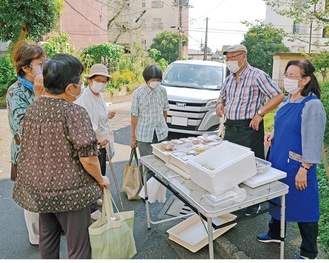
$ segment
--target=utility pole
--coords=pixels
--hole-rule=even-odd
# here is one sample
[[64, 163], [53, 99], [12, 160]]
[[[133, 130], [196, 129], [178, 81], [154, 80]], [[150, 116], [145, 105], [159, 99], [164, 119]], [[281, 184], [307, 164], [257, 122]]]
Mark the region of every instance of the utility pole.
[[208, 48], [207, 44], [208, 32], [208, 17], [206, 17], [206, 27], [205, 38], [204, 53], [204, 59], [202, 60], [207, 60]]
[[179, 45], [178, 49], [179, 59], [180, 61], [182, 59], [183, 51], [182, 37], [184, 32], [182, 22], [183, 16], [182, 11], [184, 6], [186, 8], [193, 7], [189, 5], [189, 0], [174, 0], [173, 2], [174, 6], [178, 6], [179, 16], [179, 23], [178, 27], [179, 39]]
[[179, 60], [183, 59], [182, 58], [182, 32], [183, 34], [182, 25], [182, 1], [184, 0], [179, 0], [179, 29], [178, 27], [179, 33]]

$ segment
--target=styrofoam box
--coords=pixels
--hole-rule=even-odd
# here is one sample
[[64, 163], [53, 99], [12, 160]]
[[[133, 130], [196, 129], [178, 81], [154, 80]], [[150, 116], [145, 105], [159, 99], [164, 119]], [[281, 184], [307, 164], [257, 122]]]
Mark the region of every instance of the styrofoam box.
[[164, 150], [162, 146], [161, 147], [161, 143], [158, 143], [150, 145], [152, 146], [152, 153], [156, 156], [158, 157], [165, 162], [169, 162], [170, 154], [173, 151], [168, 151]]
[[[256, 174], [257, 172], [254, 152], [247, 148], [227, 141], [188, 160], [188, 170], [192, 181], [211, 193], [216, 195], [232, 188]], [[207, 168], [212, 168], [211, 170]]]
[[[206, 230], [208, 228], [206, 220], [201, 221], [201, 219], [198, 215], [194, 215], [189, 218], [185, 220], [173, 227], [167, 230], [167, 232], [169, 235], [169, 239], [177, 243], [186, 248], [192, 252], [196, 252], [206, 245], [208, 244], [208, 234]], [[229, 222], [236, 218], [236, 216], [232, 214], [227, 214], [213, 219], [213, 223], [217, 225]], [[213, 231], [213, 240], [214, 240], [232, 228], [237, 224], [233, 222], [233, 224], [217, 229]]]

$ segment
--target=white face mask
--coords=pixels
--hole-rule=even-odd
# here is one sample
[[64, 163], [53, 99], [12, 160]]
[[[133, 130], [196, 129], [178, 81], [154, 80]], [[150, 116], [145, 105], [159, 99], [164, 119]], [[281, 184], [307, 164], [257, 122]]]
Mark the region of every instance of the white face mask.
[[92, 86], [90, 86], [90, 87], [93, 92], [98, 94], [105, 91], [106, 85], [106, 83], [104, 83], [93, 81]]
[[238, 72], [240, 68], [238, 64], [238, 61], [227, 61], [226, 64], [230, 72], [234, 73]]
[[151, 89], [155, 89], [160, 85], [160, 81], [153, 81], [149, 83], [149, 87], [153, 88]]
[[295, 80], [287, 78], [284, 78], [284, 86], [285, 92], [286, 90], [289, 94], [293, 95], [297, 93], [300, 89], [298, 86], [298, 84], [299, 80]]
[[[77, 100], [82, 94], [84, 88], [84, 84], [82, 81], [82, 84], [80, 86], [80, 93], [78, 95], [70, 94], [71, 96], [75, 97], [75, 100]], [[79, 85], [75, 84], [73, 85], [77, 86]]]

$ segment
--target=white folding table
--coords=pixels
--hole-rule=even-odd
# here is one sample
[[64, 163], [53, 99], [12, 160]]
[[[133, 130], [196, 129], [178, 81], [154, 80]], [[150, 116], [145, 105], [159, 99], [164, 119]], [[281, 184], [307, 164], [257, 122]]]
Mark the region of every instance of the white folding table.
[[[227, 202], [223, 205], [219, 204], [215, 206], [210, 205], [205, 199], [204, 195], [207, 191], [191, 181], [181, 176], [166, 166], [164, 161], [153, 155], [149, 155], [140, 158], [144, 171], [148, 169], [154, 172], [153, 177], [162, 184], [194, 211], [205, 219], [207, 220], [208, 229], [212, 230], [214, 226], [212, 219], [216, 217], [237, 211], [253, 205], [261, 203], [279, 197], [281, 200], [281, 204], [280, 208], [281, 212], [280, 252], [280, 258], [284, 259], [285, 215], [285, 196], [288, 192], [288, 186], [282, 182], [276, 181], [254, 188], [249, 187], [243, 184], [239, 185], [247, 191], [247, 198], [242, 202]], [[152, 224], [158, 224], [171, 220], [173, 219], [169, 219], [158, 221], [152, 221], [150, 216], [147, 185], [145, 182], [144, 186], [147, 221], [147, 226], [150, 230]], [[213, 231], [208, 231], [209, 251], [209, 258], [214, 259], [213, 236]], [[148, 173], [144, 172], [143, 177], [143, 181], [146, 182]], [[184, 215], [174, 218], [174, 219], [186, 216]], [[217, 228], [224, 226], [222, 225], [218, 227]]]

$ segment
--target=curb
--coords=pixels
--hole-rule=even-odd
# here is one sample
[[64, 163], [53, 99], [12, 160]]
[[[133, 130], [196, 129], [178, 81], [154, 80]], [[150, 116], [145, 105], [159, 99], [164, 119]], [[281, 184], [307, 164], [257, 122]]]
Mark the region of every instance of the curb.
[[250, 259], [244, 252], [239, 250], [236, 246], [223, 236], [221, 236], [214, 240], [214, 252], [218, 255], [223, 259]]

